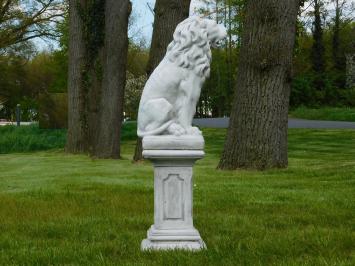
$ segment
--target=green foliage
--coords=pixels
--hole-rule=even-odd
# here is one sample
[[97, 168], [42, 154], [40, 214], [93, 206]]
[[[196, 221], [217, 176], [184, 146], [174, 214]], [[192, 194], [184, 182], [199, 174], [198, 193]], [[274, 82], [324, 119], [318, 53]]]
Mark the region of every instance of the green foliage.
[[125, 122], [124, 124], [123, 122], [121, 133], [121, 140], [125, 141], [128, 140], [136, 140], [137, 136], [137, 123], [135, 122]]
[[[32, 124], [34, 125], [17, 127], [15, 126], [0, 126], [0, 154], [7, 153], [11, 153], [28, 152], [45, 150], [54, 149], [63, 149], [66, 142], [66, 129], [43, 129], [39, 128], [38, 124]], [[121, 141], [134, 140], [137, 138], [136, 132], [137, 130], [137, 126], [135, 122], [127, 122], [123, 124], [121, 134]]]
[[32, 58], [28, 59], [23, 55], [0, 56], [0, 70], [3, 75], [0, 76], [0, 97], [6, 100], [4, 109], [0, 113], [0, 118], [14, 119], [16, 105], [21, 103], [22, 115], [23, 121], [30, 121], [38, 117], [30, 114], [38, 112], [38, 97], [40, 93], [57, 92], [63, 92], [67, 90], [67, 57], [65, 52], [61, 51], [56, 51], [52, 53], [43, 52], [36, 55]]
[[137, 119], [139, 104], [142, 92], [144, 87], [147, 80], [147, 78], [145, 74], [142, 75], [137, 77], [132, 74], [132, 73], [127, 71], [127, 76], [125, 92], [124, 107], [124, 113], [126, 118], [130, 120], [135, 120]]
[[59, 148], [63, 148], [66, 140], [66, 130], [47, 130], [41, 129], [36, 125], [18, 127], [14, 126], [6, 126], [0, 127], [0, 153], [27, 152]]
[[213, 58], [211, 66], [211, 75], [204, 85], [201, 94], [200, 101], [197, 108], [197, 116], [202, 117], [207, 117], [211, 116], [216, 117], [228, 116], [230, 112], [235, 88], [235, 75], [238, 64], [238, 56], [241, 39], [241, 35], [243, 27], [243, 22], [245, 14], [244, 11], [245, 0], [216, 1], [212, 0], [203, 0], [198, 11], [205, 17], [215, 20], [217, 23], [224, 24], [228, 32], [228, 36], [222, 48], [218, 49], [213, 49]]
[[68, 66], [68, 62], [67, 51], [63, 50], [58, 50], [53, 52], [50, 56], [51, 56], [51, 63], [46, 66], [49, 67], [51, 74], [53, 78], [52, 82], [48, 85], [47, 91], [51, 93], [62, 93], [67, 91], [67, 84]]
[[291, 117], [306, 119], [315, 120], [341, 121], [350, 121], [355, 122], [355, 108], [343, 107], [327, 107], [313, 108], [309, 108], [302, 106], [300, 106], [290, 112]]
[[335, 67], [332, 52], [333, 30], [332, 25], [323, 29], [323, 34], [322, 45], [324, 45], [324, 69], [318, 73], [313, 70], [311, 61], [313, 45], [312, 35], [299, 25], [299, 35], [297, 39], [294, 62], [294, 79], [292, 85], [290, 103], [292, 108], [302, 105], [315, 107], [320, 106], [354, 106], [354, 90], [345, 87], [345, 54], [355, 52], [352, 43], [352, 39], [348, 36], [352, 36], [355, 29], [355, 23], [343, 22], [341, 25], [339, 36], [341, 42], [339, 46], [340, 55], [337, 69]]
[[68, 95], [65, 93], [44, 93], [39, 96], [39, 128], [54, 129], [67, 128], [68, 116]]
[[26, 60], [24, 57], [16, 55], [12, 56], [0, 56], [0, 89], [0, 97], [4, 102], [4, 108], [0, 112], [0, 118], [5, 118], [10, 119], [14, 117], [16, 106], [18, 104], [26, 99], [31, 99], [33, 95], [33, 91], [30, 90], [27, 86], [27, 81], [26, 79], [27, 73], [25, 65], [26, 65]]
[[204, 129], [206, 140], [206, 157], [198, 162], [194, 168], [194, 223], [207, 245], [207, 250], [200, 252], [140, 252], [140, 241], [146, 237], [146, 231], [153, 222], [154, 203], [153, 184], [153, 170], [150, 163], [131, 164], [131, 159], [136, 141], [125, 142], [123, 146], [123, 160], [94, 160], [82, 155], [68, 155], [58, 151], [27, 154], [17, 154], [1, 155], [0, 174], [0, 262], [5, 265], [301, 265], [354, 265], [354, 210], [355, 148], [354, 144], [355, 132], [351, 130], [289, 130], [289, 168], [284, 170], [269, 170], [264, 172], [248, 171], [219, 171], [215, 169], [219, 158], [226, 130]]
[[230, 56], [228, 50], [222, 49], [216, 49], [212, 51], [213, 55], [213, 60], [211, 66], [211, 76], [205, 83], [202, 90], [199, 104], [197, 108], [197, 115], [202, 117], [206, 116], [221, 117], [229, 115], [231, 109], [233, 98], [234, 93], [235, 75], [233, 75], [237, 66], [237, 50], [233, 50], [231, 62], [231, 69], [234, 72], [230, 74], [229, 71], [228, 61]]
[[317, 99], [321, 98], [317, 96], [316, 95], [317, 91], [313, 89], [313, 81], [312, 76], [308, 75], [303, 75], [305, 76], [296, 76], [293, 80], [291, 94], [290, 101], [290, 105], [292, 106], [309, 105], [318, 105]]

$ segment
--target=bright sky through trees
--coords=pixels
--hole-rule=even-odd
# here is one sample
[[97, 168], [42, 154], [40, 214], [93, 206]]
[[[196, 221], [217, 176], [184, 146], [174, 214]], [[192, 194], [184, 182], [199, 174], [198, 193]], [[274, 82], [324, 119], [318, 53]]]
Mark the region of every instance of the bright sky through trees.
[[[131, 0], [131, 1], [133, 5], [133, 16], [135, 16], [135, 26], [131, 30], [131, 34], [133, 34], [140, 33], [145, 40], [149, 43], [150, 43], [152, 32], [152, 28], [154, 17], [154, 16], [152, 12], [153, 8], [154, 10], [155, 0]], [[194, 13], [193, 12], [198, 5], [200, 1], [198, 0], [192, 0], [191, 5], [191, 13]], [[150, 10], [151, 7], [152, 10]]]

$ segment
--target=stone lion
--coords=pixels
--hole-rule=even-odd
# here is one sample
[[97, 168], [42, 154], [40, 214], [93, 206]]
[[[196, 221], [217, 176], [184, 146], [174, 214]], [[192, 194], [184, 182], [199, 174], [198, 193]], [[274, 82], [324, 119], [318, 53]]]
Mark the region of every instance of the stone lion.
[[151, 75], [144, 88], [140, 102], [138, 114], [138, 128], [137, 132], [140, 137], [155, 135], [200, 135], [201, 133], [198, 128], [190, 126], [196, 110], [196, 106], [200, 96], [201, 88], [203, 84], [210, 74], [211, 52], [211, 47], [217, 46], [227, 35], [226, 29], [212, 20], [195, 17], [190, 17], [179, 24], [176, 29], [173, 36], [173, 40], [168, 46], [166, 55], [158, 66]]

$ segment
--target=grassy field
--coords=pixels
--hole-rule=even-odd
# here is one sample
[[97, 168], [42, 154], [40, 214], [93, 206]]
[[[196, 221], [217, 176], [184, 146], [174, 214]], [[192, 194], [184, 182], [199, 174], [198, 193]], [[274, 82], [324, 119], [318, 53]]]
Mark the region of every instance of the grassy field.
[[285, 170], [272, 170], [264, 172], [246, 171], [215, 171], [224, 138], [225, 130], [203, 130], [206, 138], [206, 158], [198, 162], [195, 168], [194, 205], [194, 221], [208, 247], [206, 251], [196, 253], [182, 252], [140, 252], [140, 244], [153, 220], [153, 172], [150, 163], [132, 164], [131, 159], [134, 148], [134, 140], [124, 140], [123, 151], [124, 160], [93, 160], [85, 156], [64, 154], [61, 149], [29, 153], [0, 154], [0, 265], [300, 265], [355, 265], [355, 131], [345, 130], [289, 130], [290, 166]]
[[322, 107], [317, 109], [313, 108], [301, 107], [299, 107], [295, 109], [290, 111], [290, 117], [314, 120], [318, 120], [341, 121], [350, 121], [355, 122], [355, 108], [350, 108], [343, 107], [339, 108], [335, 107]]

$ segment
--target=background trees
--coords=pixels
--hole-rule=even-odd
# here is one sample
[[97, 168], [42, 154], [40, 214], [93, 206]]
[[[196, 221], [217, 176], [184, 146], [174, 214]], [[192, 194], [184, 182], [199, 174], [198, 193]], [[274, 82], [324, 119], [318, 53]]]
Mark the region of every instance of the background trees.
[[[11, 0], [1, 1], [0, 40], [4, 45], [0, 49], [0, 80], [0, 118], [14, 119], [15, 105], [21, 103], [23, 111], [22, 118], [36, 120], [40, 95], [53, 92], [66, 92], [67, 83], [68, 49], [68, 41], [71, 36], [78, 51], [71, 47], [69, 78], [69, 88], [77, 88], [75, 97], [69, 97], [72, 110], [77, 109], [77, 115], [69, 114], [70, 122], [68, 151], [77, 152], [90, 152], [94, 154], [95, 146], [100, 134], [109, 135], [109, 132], [99, 133], [102, 126], [84, 121], [100, 121], [103, 91], [105, 38], [105, 21], [98, 19], [105, 17], [104, 1], [94, 0], [71, 1], [80, 7], [70, 19], [76, 19], [80, 26], [69, 31], [69, 18], [66, 14], [66, 6], [64, 0], [33, 0], [29, 1]], [[293, 58], [293, 67], [290, 103], [292, 108], [302, 105], [317, 107], [326, 105], [337, 106], [355, 106], [355, 93], [353, 85], [355, 49], [354, 44], [355, 29], [353, 0], [308, 0], [299, 12]], [[196, 0], [198, 8], [194, 12], [224, 24], [228, 30], [228, 37], [222, 49], [213, 50], [213, 60], [211, 68], [211, 78], [206, 82], [202, 92], [196, 115], [200, 117], [213, 117], [230, 116], [235, 92], [236, 74], [243, 56], [241, 52], [242, 31], [245, 27], [245, 0]], [[190, 1], [165, 1], [161, 0], [156, 2], [154, 31], [151, 49], [139, 42], [137, 36], [130, 41], [128, 49], [127, 74], [128, 79], [124, 101], [126, 118], [135, 120], [141, 91], [148, 76], [162, 58], [177, 23], [188, 16]], [[38, 45], [32, 42], [35, 36], [60, 37], [59, 41], [60, 45], [56, 49], [43, 52], [38, 50]], [[137, 17], [130, 22], [132, 27], [141, 18]], [[140, 144], [135, 155], [140, 155]], [[80, 136], [73, 141], [72, 135]], [[64, 15], [64, 20], [59, 19]]]
[[11, 46], [20, 44], [38, 37], [55, 37], [57, 36], [53, 26], [64, 13], [64, 5], [63, 1], [57, 0], [32, 0], [28, 1], [20, 0], [0, 0], [0, 51]]
[[238, 59], [241, 37], [241, 32], [243, 27], [244, 9], [245, 0], [204, 0], [198, 11], [203, 17], [214, 19], [218, 23], [224, 24], [228, 32], [228, 37], [225, 42], [223, 49], [215, 49], [212, 51], [213, 57], [211, 68], [211, 75], [210, 79], [206, 81], [203, 88], [198, 106], [196, 115], [200, 117], [218, 117], [229, 116], [231, 110], [233, 97], [230, 96], [234, 94], [235, 70], [238, 65]]
[[[33, 0], [29, 1], [19, 0], [2, 0], [0, 3], [0, 100], [0, 116], [7, 119], [11, 119], [14, 115], [15, 107], [19, 102], [22, 106], [23, 112], [22, 119], [36, 119], [37, 107], [36, 95], [43, 90], [43, 86], [40, 86], [41, 80], [47, 79], [46, 87], [51, 87], [54, 76], [55, 72], [53, 68], [56, 63], [49, 59], [51, 55], [44, 55], [37, 59], [36, 62], [30, 63], [34, 59], [33, 57], [37, 54], [36, 47], [31, 41], [35, 38], [54, 38], [58, 36], [57, 25], [65, 13], [65, 2], [58, 0]], [[42, 72], [47, 77], [40, 77], [36, 74]]]

